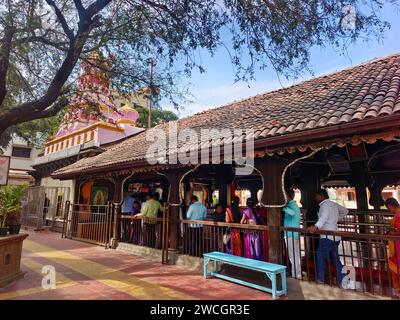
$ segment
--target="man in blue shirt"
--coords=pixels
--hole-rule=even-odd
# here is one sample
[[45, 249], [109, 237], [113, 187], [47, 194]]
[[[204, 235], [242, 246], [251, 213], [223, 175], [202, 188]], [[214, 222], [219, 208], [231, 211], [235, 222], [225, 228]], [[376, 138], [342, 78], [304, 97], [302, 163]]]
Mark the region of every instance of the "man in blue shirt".
[[[124, 215], [131, 215], [133, 212], [133, 205], [136, 200], [136, 198], [131, 194], [127, 191], [124, 193], [124, 197], [123, 202], [121, 206], [121, 214]], [[120, 219], [120, 235], [121, 239], [127, 239], [129, 238], [130, 230], [130, 224], [124, 223], [127, 221], [123, 219]]]
[[[292, 277], [299, 279], [303, 278], [302, 277], [301, 268], [301, 259], [300, 248], [299, 233], [295, 232], [285, 231], [285, 235], [287, 246], [288, 251], [289, 259], [291, 263], [291, 269]], [[300, 226], [301, 213], [299, 208], [294, 198], [295, 193], [292, 189], [287, 191], [287, 194], [290, 200], [287, 205], [283, 210], [285, 214], [284, 217], [284, 227], [299, 228]]]
[[121, 208], [121, 213], [127, 215], [128, 215], [132, 214], [133, 210], [133, 204], [136, 200], [136, 198], [128, 192], [126, 192], [125, 191], [124, 198]]
[[[202, 256], [203, 238], [203, 224], [189, 224], [188, 233], [189, 231], [189, 254], [193, 256]], [[197, 196], [193, 195], [191, 198], [191, 204], [189, 207], [187, 214], [187, 220], [205, 220], [207, 213], [207, 208], [202, 204], [198, 200]]]

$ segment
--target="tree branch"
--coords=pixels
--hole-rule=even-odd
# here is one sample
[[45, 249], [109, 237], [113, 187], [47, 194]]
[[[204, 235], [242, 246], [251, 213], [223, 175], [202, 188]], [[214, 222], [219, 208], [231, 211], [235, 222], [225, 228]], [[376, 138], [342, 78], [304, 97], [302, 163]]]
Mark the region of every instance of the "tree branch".
[[91, 17], [95, 16], [97, 14], [107, 6], [113, 0], [96, 0], [95, 2], [88, 6], [88, 7], [86, 10], [87, 14]]
[[[24, 103], [18, 106], [12, 108], [0, 115], [0, 128], [32, 120], [39, 118], [43, 118], [59, 111], [61, 107], [59, 105], [48, 108], [56, 102], [59, 96], [65, 83], [72, 72], [81, 54], [91, 31], [97, 20], [94, 16], [113, 0], [98, 0], [90, 5], [86, 11], [86, 16], [84, 21], [79, 21], [77, 34], [74, 36], [72, 30], [69, 28], [63, 15], [53, 0], [45, 0], [49, 5], [53, 7], [56, 14], [64, 30], [70, 39], [70, 44], [63, 62], [53, 78], [45, 94], [37, 100]], [[0, 129], [0, 136], [3, 131]]]
[[6, 26], [4, 30], [4, 36], [1, 41], [2, 45], [0, 49], [0, 107], [7, 93], [6, 85], [7, 79], [7, 74], [9, 66], [9, 61], [12, 44], [12, 39], [15, 33], [16, 29], [13, 27]]
[[85, 19], [86, 11], [86, 10], [83, 5], [81, 1], [82, 0], [74, 0], [74, 2], [76, 9], [77, 9], [80, 20], [84, 20]]
[[[86, 42], [91, 26], [89, 25], [87, 30], [79, 31], [76, 39], [72, 41], [62, 64], [53, 78], [45, 94], [40, 98], [34, 101], [27, 102], [12, 108], [0, 115], [0, 128], [19, 123], [31, 120], [32, 114], [37, 114], [42, 115], [42, 112], [56, 101], [62, 90], [62, 88], [70, 75], [79, 57]], [[0, 133], [1, 135], [1, 128]]]
[[40, 112], [32, 113], [29, 116], [25, 117], [24, 121], [30, 121], [55, 116], [63, 109], [69, 104], [69, 100], [65, 97], [60, 97], [57, 102], [56, 102], [50, 107]]
[[74, 39], [74, 35], [73, 30], [69, 27], [67, 22], [64, 16], [61, 11], [57, 6], [53, 0], [46, 0], [47, 4], [52, 7], [64, 31], [68, 37], [71, 41]]
[[50, 40], [43, 36], [38, 36], [34, 35], [36, 36], [31, 36], [24, 38], [19, 39], [18, 42], [22, 43], [25, 42], [39, 42], [45, 45], [51, 46], [59, 50], [64, 51], [66, 52], [68, 49], [67, 44], [68, 46], [68, 42], [67, 41], [63, 41], [55, 42]]

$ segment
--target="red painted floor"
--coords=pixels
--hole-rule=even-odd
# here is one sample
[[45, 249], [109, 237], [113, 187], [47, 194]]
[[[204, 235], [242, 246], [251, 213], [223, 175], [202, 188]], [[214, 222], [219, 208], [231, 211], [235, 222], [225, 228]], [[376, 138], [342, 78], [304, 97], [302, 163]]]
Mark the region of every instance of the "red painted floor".
[[[21, 269], [26, 272], [25, 277], [12, 284], [0, 290], [0, 299], [38, 299], [42, 300], [51, 299], [77, 299], [81, 300], [104, 299], [213, 299], [221, 300], [232, 299], [236, 300], [257, 299], [271, 299], [271, 295], [243, 286], [218, 279], [204, 279], [201, 273], [186, 270], [182, 267], [165, 265], [142, 257], [131, 255], [81, 242], [61, 238], [61, 234], [47, 232], [45, 233], [30, 233], [24, 244]], [[46, 265], [54, 266], [56, 273], [56, 289], [42, 289], [42, 268]]]

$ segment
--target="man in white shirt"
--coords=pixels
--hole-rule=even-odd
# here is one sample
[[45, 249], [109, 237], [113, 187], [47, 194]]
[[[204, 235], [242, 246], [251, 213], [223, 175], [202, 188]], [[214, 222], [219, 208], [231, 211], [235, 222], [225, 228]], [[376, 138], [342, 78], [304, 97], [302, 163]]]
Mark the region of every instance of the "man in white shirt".
[[[330, 200], [327, 191], [323, 189], [316, 192], [315, 199], [319, 205], [318, 220], [314, 226], [309, 227], [309, 232], [314, 233], [319, 230], [330, 231], [338, 231], [338, 222], [348, 213], [348, 209]], [[327, 235], [320, 235], [320, 244], [316, 254], [317, 258], [317, 279], [318, 283], [324, 283], [325, 277], [326, 262], [328, 257], [330, 263], [335, 263], [337, 268], [339, 283], [341, 285], [344, 274], [341, 272], [343, 267], [339, 257], [339, 246], [341, 238], [339, 236]]]

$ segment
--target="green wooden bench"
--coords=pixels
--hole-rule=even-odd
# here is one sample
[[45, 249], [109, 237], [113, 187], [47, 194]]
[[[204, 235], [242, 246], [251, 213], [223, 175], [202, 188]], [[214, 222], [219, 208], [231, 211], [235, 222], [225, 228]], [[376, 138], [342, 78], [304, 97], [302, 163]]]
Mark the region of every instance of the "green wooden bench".
[[[206, 280], [209, 275], [226, 280], [267, 292], [272, 294], [273, 300], [280, 296], [287, 295], [286, 270], [286, 266], [241, 257], [219, 252], [212, 252], [203, 254], [204, 260], [204, 276]], [[273, 288], [271, 288], [235, 278], [218, 273], [218, 264], [219, 262], [264, 273], [270, 280]], [[277, 290], [277, 275], [281, 275], [282, 286], [281, 290]], [[214, 270], [211, 272], [208, 271], [208, 265], [210, 261], [214, 261]]]

